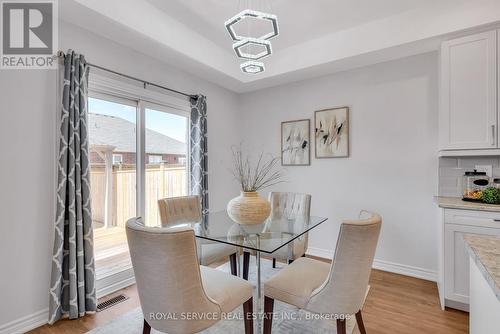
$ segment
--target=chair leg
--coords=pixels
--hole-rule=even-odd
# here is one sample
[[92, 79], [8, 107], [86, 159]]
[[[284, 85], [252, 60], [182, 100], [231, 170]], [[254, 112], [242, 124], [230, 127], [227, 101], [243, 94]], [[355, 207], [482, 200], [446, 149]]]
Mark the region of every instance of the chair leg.
[[272, 326], [273, 311], [274, 305], [274, 299], [269, 297], [265, 296], [264, 303], [264, 314], [263, 333], [266, 334], [271, 334]]
[[276, 268], [276, 260], [274, 257], [272, 260], [272, 268]]
[[253, 334], [253, 298], [248, 299], [243, 305], [244, 317], [245, 334]]
[[237, 276], [237, 255], [238, 254], [234, 253], [229, 256], [230, 260], [231, 274], [235, 276]]
[[361, 310], [355, 314], [358, 327], [360, 334], [366, 334], [366, 330], [363, 322]]
[[338, 319], [336, 320], [337, 330], [337, 334], [346, 334], [346, 324], [345, 319]]
[[143, 334], [150, 334], [151, 330], [151, 326], [149, 325], [145, 319], [144, 318], [143, 330]]
[[249, 267], [250, 253], [245, 251], [244, 250], [243, 259], [243, 279], [248, 280]]

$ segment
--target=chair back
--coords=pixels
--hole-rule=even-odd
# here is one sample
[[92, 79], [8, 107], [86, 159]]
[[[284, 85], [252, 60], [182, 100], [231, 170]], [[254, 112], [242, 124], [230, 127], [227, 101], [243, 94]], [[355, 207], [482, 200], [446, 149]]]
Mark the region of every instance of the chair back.
[[294, 218], [300, 216], [308, 217], [310, 215], [311, 195], [307, 194], [296, 193], [286, 192], [271, 192], [269, 195], [269, 200], [271, 204], [271, 217], [279, 219], [284, 218]]
[[[270, 215], [272, 219], [302, 218], [310, 217], [311, 195], [307, 194], [286, 192], [271, 192], [269, 195], [269, 200], [271, 204], [271, 213]], [[287, 258], [289, 260], [293, 260], [305, 254], [308, 246], [308, 233], [305, 234], [296, 239], [291, 245], [292, 249], [292, 258], [288, 253]]]
[[313, 292], [313, 296], [305, 308], [313, 312], [342, 315], [351, 315], [356, 313], [362, 308], [366, 295], [375, 252], [381, 228], [381, 217], [377, 214], [364, 211], [369, 217], [364, 219], [344, 221], [341, 226], [330, 271], [329, 276], [325, 283]]
[[201, 201], [199, 196], [183, 196], [179, 197], [166, 198], [158, 200], [160, 216], [162, 225], [165, 226], [175, 224], [198, 222], [201, 221]]
[[[197, 256], [194, 231], [188, 227], [178, 226], [160, 228], [146, 227], [136, 217], [127, 221], [126, 230], [128, 243], [140, 301], [145, 320], [154, 328], [162, 332], [175, 333], [193, 333], [207, 328], [216, 321], [208, 319], [188, 320], [182, 320], [182, 314], [187, 312], [202, 313], [207, 312], [211, 314], [215, 312], [221, 312], [219, 305], [208, 297], [204, 291]], [[173, 319], [175, 315], [179, 319]], [[152, 313], [157, 316], [151, 317]]]

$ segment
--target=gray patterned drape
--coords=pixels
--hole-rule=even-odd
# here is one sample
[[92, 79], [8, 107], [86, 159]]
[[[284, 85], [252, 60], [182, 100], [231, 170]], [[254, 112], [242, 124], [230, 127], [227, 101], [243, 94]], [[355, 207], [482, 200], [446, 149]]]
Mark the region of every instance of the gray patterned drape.
[[190, 164], [191, 194], [200, 196], [202, 200], [202, 209], [204, 214], [208, 212], [209, 205], [208, 194], [208, 171], [207, 140], [207, 114], [206, 97], [202, 95], [198, 95], [197, 98], [191, 98], [190, 141]]
[[81, 317], [87, 312], [96, 310], [96, 299], [92, 221], [90, 195], [90, 172], [88, 150], [87, 105], [88, 73], [89, 69], [84, 57], [69, 50], [64, 59], [64, 76], [62, 98], [62, 109], [60, 121], [60, 138], [59, 142], [57, 202], [55, 226], [55, 236], [53, 249], [51, 283], [49, 293], [50, 304], [49, 323], [53, 323], [66, 313], [70, 319]]

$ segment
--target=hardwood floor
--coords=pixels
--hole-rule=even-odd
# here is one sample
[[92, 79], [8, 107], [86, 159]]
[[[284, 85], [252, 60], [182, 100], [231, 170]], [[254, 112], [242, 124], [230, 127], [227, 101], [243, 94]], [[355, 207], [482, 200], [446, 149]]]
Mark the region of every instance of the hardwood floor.
[[370, 291], [363, 309], [363, 317], [367, 333], [373, 334], [384, 333], [404, 333], [411, 334], [416, 333], [443, 334], [468, 333], [468, 313], [452, 309], [440, 310], [437, 286], [434, 282], [427, 281], [377, 270], [372, 270], [370, 281]]
[[74, 320], [63, 319], [51, 326], [49, 325], [44, 325], [27, 333], [48, 334], [73, 334], [84, 333], [92, 329], [100, 326], [123, 314], [140, 306], [139, 300], [135, 284], [103, 298], [98, 301], [104, 301], [117, 295], [122, 293], [129, 297], [129, 299], [101, 312], [97, 312], [93, 314]]
[[[437, 287], [435, 283], [405, 276], [389, 273], [373, 269], [370, 280], [370, 290], [363, 311], [363, 317], [367, 333], [372, 334], [453, 334], [468, 333], [468, 313], [451, 309], [441, 310], [439, 304]], [[103, 299], [108, 299], [120, 293], [126, 294], [130, 299], [101, 312], [75, 320], [62, 320], [51, 326], [45, 325], [28, 333], [38, 334], [84, 333], [109, 321], [135, 308], [140, 305], [135, 284]], [[215, 263], [214, 268], [222, 263]]]

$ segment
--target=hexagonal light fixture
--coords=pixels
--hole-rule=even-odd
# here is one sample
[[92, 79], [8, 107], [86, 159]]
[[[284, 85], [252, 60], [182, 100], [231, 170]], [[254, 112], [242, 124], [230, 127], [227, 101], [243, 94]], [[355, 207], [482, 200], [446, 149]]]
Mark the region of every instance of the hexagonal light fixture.
[[252, 60], [242, 63], [240, 66], [241, 70], [245, 73], [250, 74], [256, 74], [264, 72], [265, 70], [264, 64], [261, 62], [257, 62]]
[[[233, 44], [233, 48], [236, 54], [240, 58], [254, 60], [258, 60], [268, 56], [272, 53], [271, 43], [267, 40], [258, 39], [254, 38], [245, 38]], [[262, 51], [257, 53], [253, 53], [250, 51], [245, 52], [242, 48], [252, 46], [264, 47]]]
[[278, 25], [277, 16], [273, 14], [270, 14], [248, 9], [246, 9], [236, 15], [225, 22], [225, 27], [233, 41], [238, 41], [252, 36], [243, 36], [237, 35], [234, 29], [234, 25], [239, 22], [247, 18], [254, 18], [264, 20], [271, 22], [273, 30], [255, 39], [268, 40], [278, 35], [279, 31]]

